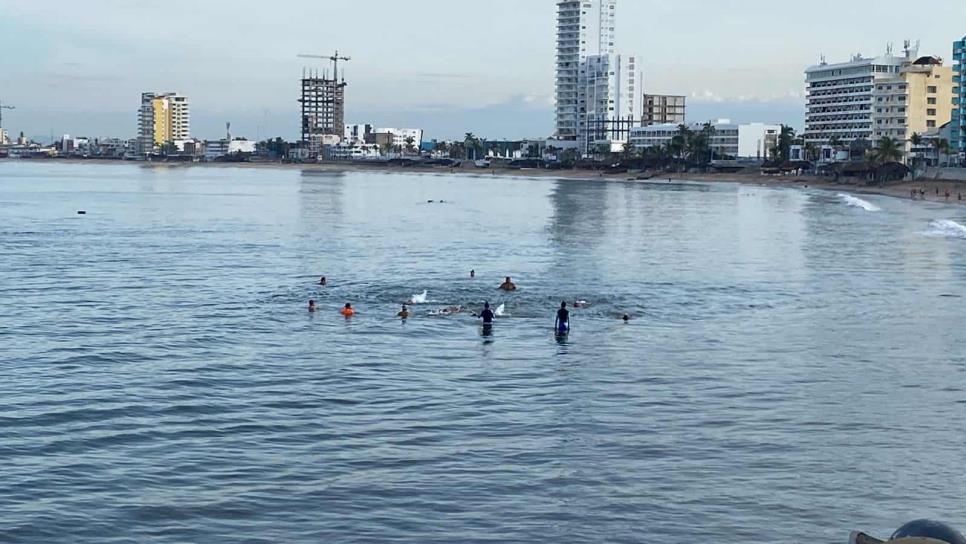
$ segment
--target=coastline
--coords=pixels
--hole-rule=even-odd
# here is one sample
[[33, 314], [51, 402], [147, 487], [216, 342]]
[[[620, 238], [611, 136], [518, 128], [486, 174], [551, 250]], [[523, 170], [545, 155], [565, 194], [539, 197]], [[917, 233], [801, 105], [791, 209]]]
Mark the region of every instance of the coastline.
[[[687, 181], [705, 183], [727, 183], [784, 188], [808, 188], [860, 194], [886, 196], [913, 201], [911, 190], [924, 189], [925, 197], [913, 199], [917, 201], [946, 204], [962, 204], [966, 201], [959, 200], [959, 195], [966, 193], [966, 181], [932, 179], [928, 180], [904, 181], [881, 186], [870, 185], [850, 179], [836, 181], [831, 178], [819, 176], [780, 176], [749, 173], [663, 173], [647, 179], [638, 179], [637, 175], [628, 173], [610, 174], [579, 170], [553, 170], [496, 168], [480, 169], [468, 165], [458, 168], [434, 167], [403, 167], [384, 164], [336, 163], [322, 163], [314, 164], [271, 162], [237, 162], [190, 163], [126, 161], [106, 159], [0, 159], [0, 164], [7, 162], [21, 162], [55, 164], [135, 165], [154, 168], [228, 168], [294, 170], [314, 172], [367, 172], [454, 175], [473, 177], [493, 176], [527, 178], [560, 179], [630, 183], [657, 183], [664, 180], [682, 182]], [[950, 199], [946, 200], [944, 192], [950, 190]]]

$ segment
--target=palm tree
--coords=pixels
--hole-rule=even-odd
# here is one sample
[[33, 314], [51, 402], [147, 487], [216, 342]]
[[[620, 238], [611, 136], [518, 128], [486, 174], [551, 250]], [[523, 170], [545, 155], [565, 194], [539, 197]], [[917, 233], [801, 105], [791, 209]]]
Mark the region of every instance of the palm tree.
[[880, 163], [895, 162], [901, 160], [904, 152], [897, 141], [888, 137], [882, 137], [879, 141], [875, 149], [871, 153], [871, 158], [875, 161]]
[[937, 166], [942, 166], [942, 162], [941, 158], [947, 158], [948, 163], [948, 155], [950, 150], [950, 146], [949, 141], [943, 138], [938, 138], [932, 142], [936, 151], [937, 161]]
[[448, 142], [443, 141], [436, 143], [436, 151], [441, 154], [446, 154], [448, 151], [449, 147], [447, 143]]
[[413, 153], [415, 149], [414, 145], [415, 141], [414, 137], [410, 136], [409, 136], [405, 138], [405, 148], [407, 152], [412, 153]]
[[783, 163], [789, 162], [792, 143], [795, 137], [795, 129], [786, 125], [781, 125], [780, 131], [777, 144], [777, 161]]
[[[919, 152], [914, 151], [911, 153], [912, 169], [912, 175], [914, 181], [917, 175], [917, 164], [920, 160]], [[921, 134], [914, 132], [910, 137], [909, 141], [913, 150], [921, 145], [923, 140]]]
[[819, 148], [813, 143], [807, 142], [804, 147], [807, 161], [817, 161], [819, 152]]
[[480, 148], [480, 139], [471, 132], [466, 132], [463, 143], [465, 152], [467, 155], [463, 157], [469, 159], [468, 155], [470, 151], [472, 151], [474, 161], [477, 157], [477, 152]]

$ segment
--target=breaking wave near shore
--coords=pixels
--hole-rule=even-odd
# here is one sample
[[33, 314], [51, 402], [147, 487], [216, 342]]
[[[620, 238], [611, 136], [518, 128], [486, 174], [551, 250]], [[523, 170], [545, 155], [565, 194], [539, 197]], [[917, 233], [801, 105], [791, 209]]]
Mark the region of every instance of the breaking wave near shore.
[[841, 193], [837, 195], [847, 206], [860, 208], [866, 211], [873, 212], [881, 211], [881, 208], [863, 199], [845, 193]]
[[953, 238], [966, 239], [966, 226], [951, 220], [935, 220], [930, 223], [925, 235], [930, 237], [945, 238]]

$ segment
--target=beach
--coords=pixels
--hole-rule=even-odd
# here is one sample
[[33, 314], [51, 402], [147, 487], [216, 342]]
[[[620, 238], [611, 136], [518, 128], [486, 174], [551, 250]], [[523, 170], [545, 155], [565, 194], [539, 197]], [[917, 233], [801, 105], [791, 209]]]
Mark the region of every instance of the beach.
[[[960, 204], [966, 202], [958, 198], [961, 193], [966, 199], [966, 181], [931, 179], [891, 182], [881, 185], [871, 185], [863, 180], [843, 178], [837, 181], [830, 177], [803, 175], [767, 175], [756, 173], [647, 173], [647, 179], [633, 172], [612, 174], [583, 170], [517, 169], [499, 167], [477, 168], [468, 163], [459, 168], [433, 167], [406, 167], [375, 163], [343, 162], [309, 163], [262, 162], [202, 162], [194, 163], [126, 161], [99, 159], [29, 159], [28, 162], [59, 164], [137, 165], [152, 168], [226, 168], [294, 170], [314, 172], [378, 172], [412, 174], [467, 176], [477, 178], [489, 176], [564, 179], [629, 183], [691, 182], [714, 183], [734, 183], [769, 187], [806, 188], [884, 196], [913, 200], [911, 191], [922, 189], [925, 194], [914, 199], [918, 201]], [[18, 161], [14, 159], [0, 159], [0, 163]], [[945, 198], [946, 189], [950, 191], [950, 199]]]

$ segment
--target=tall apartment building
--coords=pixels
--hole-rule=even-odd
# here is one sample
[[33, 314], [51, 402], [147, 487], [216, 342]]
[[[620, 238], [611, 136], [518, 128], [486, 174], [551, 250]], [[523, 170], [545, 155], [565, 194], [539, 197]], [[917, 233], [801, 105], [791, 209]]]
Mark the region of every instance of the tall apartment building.
[[667, 124], [684, 124], [686, 117], [686, 97], [674, 95], [657, 95], [644, 93], [642, 97], [642, 109], [641, 124], [645, 126]]
[[147, 92], [141, 94], [141, 106], [139, 112], [138, 149], [140, 155], [147, 155], [153, 153], [160, 145], [177, 140], [184, 140], [190, 138], [190, 115], [188, 98], [177, 93], [159, 93]]
[[951, 114], [951, 145], [953, 152], [958, 153], [961, 159], [966, 151], [966, 36], [961, 40], [954, 42], [953, 49], [953, 84], [952, 88], [953, 94], [953, 108]]
[[952, 105], [952, 68], [942, 66], [942, 60], [934, 57], [918, 57], [918, 48], [906, 43], [903, 56], [895, 56], [891, 52], [876, 58], [853, 57], [849, 62], [834, 64], [823, 62], [806, 70], [807, 93], [806, 98], [806, 119], [804, 137], [807, 143], [827, 146], [834, 137], [846, 145], [861, 138], [872, 143], [884, 137], [896, 139], [908, 148], [908, 142], [913, 133], [923, 133], [937, 129], [950, 120]]
[[603, 141], [626, 140], [633, 119], [639, 114], [639, 104], [635, 103], [636, 91], [640, 78], [636, 57], [615, 54], [616, 0], [558, 0], [557, 27], [556, 86], [556, 124], [555, 137], [560, 140], [576, 141], [581, 151], [587, 151], [590, 145]]

